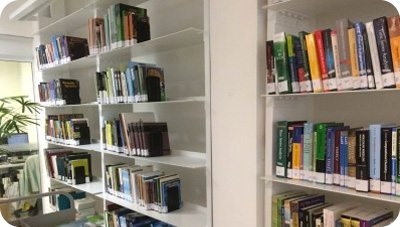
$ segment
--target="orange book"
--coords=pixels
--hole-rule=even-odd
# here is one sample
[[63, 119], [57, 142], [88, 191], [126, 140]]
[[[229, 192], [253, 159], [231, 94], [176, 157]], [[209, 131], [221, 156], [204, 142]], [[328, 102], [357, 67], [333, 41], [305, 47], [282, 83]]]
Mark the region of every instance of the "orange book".
[[129, 33], [130, 35], [129, 20], [129, 15], [127, 14], [125, 15], [124, 16], [124, 35], [125, 45], [129, 45], [130, 36]]
[[400, 88], [400, 18], [398, 14], [397, 16], [393, 16], [388, 18], [388, 26], [392, 56], [393, 65], [395, 76], [395, 78], [396, 88]]
[[133, 17], [134, 15], [133, 14], [129, 14], [129, 23], [130, 39], [131, 44], [134, 44], [134, 32]]
[[313, 91], [314, 93], [321, 92], [323, 88], [322, 87], [321, 74], [320, 70], [316, 44], [315, 35], [313, 34], [309, 34], [307, 35], [306, 36], [306, 43], [308, 54], [310, 69], [311, 76], [313, 87]]
[[357, 47], [356, 42], [356, 35], [355, 28], [353, 28], [348, 30], [349, 42], [350, 53], [351, 65], [351, 69], [353, 80], [353, 89], [360, 89], [361, 85], [359, 70], [358, 59]]

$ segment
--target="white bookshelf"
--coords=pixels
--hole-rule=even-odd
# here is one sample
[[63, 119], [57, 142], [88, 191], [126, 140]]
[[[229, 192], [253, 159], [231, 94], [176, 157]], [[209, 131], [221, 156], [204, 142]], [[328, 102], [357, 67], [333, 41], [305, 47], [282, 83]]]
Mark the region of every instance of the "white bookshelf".
[[[393, 105], [393, 101], [397, 99], [399, 89], [386, 89], [382, 90], [366, 90], [295, 94], [283, 94], [269, 95], [264, 93], [259, 95], [265, 99], [265, 173], [261, 180], [265, 182], [264, 226], [270, 226], [272, 217], [271, 200], [272, 195], [293, 189], [302, 190], [312, 193], [319, 193], [326, 194], [327, 202], [337, 202], [341, 200], [353, 200], [360, 201], [368, 205], [378, 205], [388, 207], [398, 211], [400, 207], [399, 198], [395, 196], [370, 193], [364, 193], [338, 186], [320, 184], [304, 181], [280, 178], [275, 176], [276, 150], [276, 122], [283, 121], [306, 120], [312, 122], [342, 122], [353, 127], [364, 127], [376, 123], [394, 122], [399, 124], [398, 114], [400, 110], [397, 106]], [[389, 3], [378, 0], [339, 0], [335, 1], [325, 0], [293, 0], [278, 2], [272, 0], [263, 2], [262, 8], [266, 14], [265, 26], [267, 27], [265, 36], [265, 40], [271, 40], [276, 33], [283, 32], [296, 35], [301, 31], [313, 32], [317, 30], [330, 28], [336, 30], [335, 20], [342, 18], [348, 18], [353, 22], [367, 22], [382, 16], [390, 16], [398, 14], [397, 10]], [[262, 51], [265, 63], [265, 45]]]
[[[43, 149], [50, 147], [64, 147], [78, 152], [87, 151], [92, 155], [92, 164], [95, 180], [88, 184], [71, 185], [56, 179], [50, 179], [46, 174], [42, 174], [42, 187], [45, 192], [50, 184], [59, 183], [94, 195], [102, 200], [103, 210], [106, 204], [112, 202], [176, 226], [211, 226], [211, 186], [210, 137], [210, 95], [210, 84], [208, 34], [208, 6], [208, 0], [171, 0], [167, 1], [147, 0], [84, 0], [80, 1], [56, 0], [51, 3], [52, 14], [55, 18], [45, 18], [39, 13], [39, 28], [34, 34], [34, 48], [43, 43], [48, 43], [52, 35], [65, 35], [88, 38], [87, 20], [95, 16], [102, 17], [111, 4], [122, 3], [147, 8], [150, 19], [151, 33], [152, 40], [92, 55], [53, 67], [35, 71], [35, 84], [61, 78], [76, 79], [80, 81], [80, 95], [82, 104], [53, 106], [42, 102], [43, 111], [38, 119], [43, 123], [46, 116], [70, 113], [83, 113], [85, 118], [89, 119], [90, 131], [92, 140], [97, 142], [88, 145], [74, 146], [44, 140], [44, 125], [39, 127], [41, 165], [42, 172], [46, 170]], [[168, 173], [177, 173], [181, 176], [183, 207], [176, 211], [164, 214], [146, 210], [129, 202], [106, 194], [104, 165], [123, 162], [134, 164], [152, 164], [155, 168]], [[98, 104], [96, 100], [94, 76], [97, 71], [104, 71], [109, 67], [119, 67], [121, 62], [126, 65], [129, 61], [148, 62], [164, 68], [167, 102]], [[146, 157], [128, 156], [105, 150], [103, 144], [98, 141], [103, 141], [101, 130], [105, 120], [110, 120], [117, 117], [119, 113], [129, 113], [154, 112], [156, 120], [168, 123], [169, 133], [172, 155], [160, 157]]]

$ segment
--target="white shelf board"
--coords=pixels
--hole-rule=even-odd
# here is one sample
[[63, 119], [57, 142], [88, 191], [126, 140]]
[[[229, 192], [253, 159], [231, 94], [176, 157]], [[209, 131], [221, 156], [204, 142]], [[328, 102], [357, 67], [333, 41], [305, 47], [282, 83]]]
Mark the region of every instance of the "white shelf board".
[[179, 99], [173, 99], [165, 101], [155, 102], [149, 102], [131, 103], [125, 103], [107, 104], [101, 104], [102, 106], [106, 106], [125, 105], [129, 105], [138, 106], [143, 105], [160, 104], [164, 104], [181, 103], [200, 102], [205, 102], [205, 96], [197, 96], [195, 97], [190, 97]]
[[351, 8], [358, 8], [362, 4], [370, 4], [382, 2], [382, 0], [359, 0], [355, 1], [343, 0], [295, 0], [285, 0], [278, 3], [264, 5], [262, 8], [266, 10], [281, 11], [290, 11], [307, 16], [313, 16], [321, 14], [327, 12], [331, 11], [333, 9], [338, 9], [346, 7]]
[[71, 187], [81, 191], [83, 191], [91, 194], [94, 195], [98, 194], [103, 193], [103, 183], [102, 179], [94, 177], [92, 182], [88, 183], [80, 184], [77, 185], [69, 184], [67, 182], [53, 178], [49, 178], [54, 182], [55, 182]]
[[261, 177], [261, 179], [272, 182], [290, 185], [313, 189], [330, 192], [335, 193], [363, 198], [398, 204], [400, 204], [400, 197], [389, 195], [380, 194], [374, 193], [357, 192], [356, 190], [342, 187], [333, 185], [319, 184], [312, 182], [297, 180], [287, 179], [274, 176], [272, 177]]
[[103, 197], [105, 200], [119, 205], [128, 209], [132, 210], [161, 221], [175, 226], [184, 227], [205, 227], [207, 222], [206, 209], [205, 207], [200, 206], [185, 202], [183, 204], [182, 208], [166, 214], [159, 213], [155, 211], [151, 210], [146, 210], [145, 208], [133, 203], [119, 198], [115, 196], [111, 195], [107, 193], [103, 193], [102, 195], [98, 195], [99, 197]]
[[44, 108], [60, 108], [77, 107], [98, 107], [99, 104], [97, 102], [93, 102], [93, 103], [76, 104], [68, 105], [49, 105], [42, 103], [40, 103], [40, 106]]
[[[74, 12], [73, 12], [58, 20], [36, 31], [32, 36], [37, 35], [42, 35], [49, 36], [57, 34], [58, 35], [64, 35], [79, 28], [83, 27], [88, 25], [88, 19], [93, 18], [95, 14], [95, 10], [103, 11], [105, 15], [105, 11], [112, 5], [118, 3], [114, 0], [94, 0], [90, 2], [90, 3]], [[143, 3], [149, 0], [131, 0], [123, 2], [135, 6]], [[102, 17], [105, 16], [101, 14], [97, 17]]]
[[162, 36], [154, 38], [150, 40], [129, 46], [116, 49], [106, 52], [98, 54], [102, 60], [113, 59], [130, 58], [139, 56], [143, 56], [156, 53], [179, 48], [196, 44], [203, 43], [203, 30], [195, 28], [188, 28], [183, 30]]
[[196, 169], [197, 168], [202, 168], [206, 166], [206, 158], [204, 153], [193, 152], [189, 151], [171, 151], [171, 155], [166, 156], [154, 157], [128, 156], [124, 154], [106, 150], [103, 150], [104, 154], [112, 155], [117, 156], [140, 160], [156, 163], [164, 164], [174, 166], [186, 168]]
[[22, 167], [26, 164], [24, 163], [19, 163], [11, 164], [13, 163], [8, 163], [6, 164], [0, 164], [0, 169], [5, 169], [9, 168]]
[[71, 61], [65, 64], [61, 64], [48, 68], [40, 70], [44, 73], [53, 74], [63, 72], [67, 72], [73, 70], [77, 70], [91, 67], [95, 69], [96, 63], [96, 59], [95, 55], [91, 55], [86, 57], [80, 58], [76, 60]]
[[372, 94], [390, 92], [400, 92], [400, 89], [395, 88], [391, 88], [389, 89], [383, 89], [379, 90], [373, 89], [357, 90], [339, 91], [324, 92], [314, 93], [302, 93], [282, 94], [265, 94], [261, 95], [262, 97], [273, 98], [299, 97], [324, 96], [339, 95], [360, 94]]
[[68, 148], [78, 149], [82, 150], [93, 151], [101, 152], [101, 148], [99, 143], [95, 143], [84, 145], [77, 145], [79, 146], [63, 144], [49, 141], [45, 141], [49, 144], [63, 147]]

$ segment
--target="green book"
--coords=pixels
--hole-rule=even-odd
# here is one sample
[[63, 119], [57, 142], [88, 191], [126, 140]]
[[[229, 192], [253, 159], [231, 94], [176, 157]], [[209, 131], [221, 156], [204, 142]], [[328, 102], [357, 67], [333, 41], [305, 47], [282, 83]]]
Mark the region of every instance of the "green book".
[[303, 60], [304, 74], [304, 80], [309, 82], [311, 85], [311, 77], [309, 65], [308, 56], [307, 48], [305, 38], [306, 35], [310, 33], [308, 33], [303, 31], [299, 33], [299, 35], [302, 51]]
[[274, 43], [274, 53], [276, 61], [277, 76], [278, 90], [279, 93], [291, 93], [292, 91], [291, 84], [290, 71], [288, 53], [287, 45], [286, 40], [286, 35], [283, 31], [282, 33], [275, 34], [273, 39]]
[[296, 191], [298, 190], [294, 191], [290, 191], [275, 195], [273, 195], [272, 200], [272, 226], [281, 226], [282, 224], [282, 209], [284, 202], [284, 200], [292, 198], [301, 196], [306, 195], [306, 193], [302, 191]]

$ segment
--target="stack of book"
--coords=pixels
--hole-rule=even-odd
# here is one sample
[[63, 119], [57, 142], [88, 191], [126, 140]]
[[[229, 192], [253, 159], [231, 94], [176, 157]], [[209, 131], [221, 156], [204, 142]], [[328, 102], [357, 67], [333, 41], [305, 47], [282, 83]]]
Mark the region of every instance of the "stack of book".
[[291, 122], [285, 121], [277, 122], [276, 167], [276, 176], [282, 177], [350, 188], [362, 192], [370, 192], [400, 196], [400, 127], [390, 124], [374, 124], [364, 128], [352, 128], [342, 123], [328, 122], [330, 123], [313, 123], [302, 121]]
[[68, 79], [57, 79], [50, 82], [42, 82], [38, 85], [40, 102], [44, 105], [50, 105], [48, 106], [59, 105], [63, 105], [80, 104], [81, 102], [79, 94], [80, 86], [78, 80]]
[[138, 226], [161, 227], [173, 227], [170, 225], [162, 222], [158, 220], [152, 218], [119, 206], [114, 204], [107, 205], [107, 209], [105, 213], [105, 225], [108, 227], [131, 226], [135, 226], [140, 227]]
[[102, 18], [97, 18], [89, 19], [88, 22], [89, 46], [90, 54], [96, 54], [131, 45], [145, 41], [150, 40], [150, 29], [149, 18], [147, 15], [147, 9], [141, 8], [119, 3], [120, 4], [113, 5], [109, 8], [106, 15]]
[[45, 122], [45, 128], [46, 140], [58, 143], [66, 144], [71, 145], [81, 145], [90, 144], [91, 142], [89, 123], [88, 119], [84, 118], [83, 114], [64, 114], [62, 115], [47, 115]]
[[69, 62], [89, 55], [89, 50], [87, 40], [82, 38], [66, 36], [52, 36], [51, 43], [47, 44], [43, 44], [35, 48], [36, 52], [37, 65], [39, 70], [40, 70], [56, 66], [57, 65], [64, 64]]
[[69, 184], [74, 184], [72, 185], [87, 183], [91, 182], [93, 180], [91, 162], [91, 155], [86, 152], [74, 153], [72, 151], [64, 149], [45, 149], [46, 160], [47, 164], [47, 170], [49, 177], [67, 182]]
[[343, 226], [347, 227], [356, 226], [364, 226], [368, 227], [377, 226], [386, 226], [392, 223], [394, 215], [393, 211], [379, 206], [370, 206], [357, 202], [350, 201], [342, 202], [336, 204], [326, 203], [324, 195], [316, 194], [308, 194], [302, 191], [290, 191], [272, 196], [272, 227], [278, 227], [289, 226], [298, 227], [302, 226], [319, 227], [323, 226], [328, 227]]
[[106, 71], [96, 73], [95, 82], [96, 80], [96, 90], [99, 103], [104, 104], [126, 103], [149, 102], [166, 101], [164, 74], [164, 69], [153, 64], [133, 62], [129, 62], [128, 67], [119, 69], [110, 68]]
[[336, 30], [319, 30], [313, 33], [301, 32], [296, 36], [283, 33], [276, 34], [272, 40], [266, 42], [266, 64], [267, 90], [268, 94], [275, 94], [340, 91], [358, 89], [369, 89], [400, 88], [400, 59], [398, 55], [400, 47], [400, 19], [398, 15], [389, 18], [381, 17], [365, 24], [361, 22], [353, 23], [347, 19], [336, 20]]
[[121, 163], [121, 164], [106, 165], [106, 172], [107, 192], [113, 195], [144, 207], [148, 210], [154, 210], [161, 213], [167, 213], [178, 209], [182, 207], [181, 194], [181, 184], [179, 174], [165, 174], [160, 171], [154, 171], [152, 165], [145, 166], [141, 166]]
[[138, 156], [151, 157], [169, 155], [170, 153], [170, 147], [167, 123], [161, 122], [144, 122], [141, 120], [137, 122], [129, 122], [129, 117], [133, 113], [121, 113], [119, 119], [116, 119], [105, 121], [105, 126], [103, 129], [103, 137], [106, 150], [122, 153], [132, 156]]

